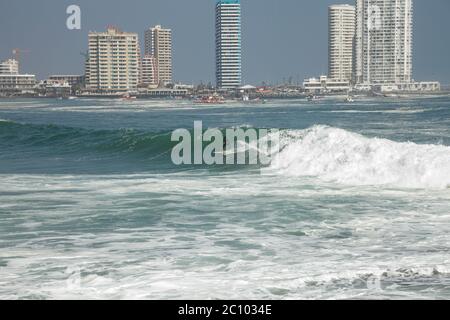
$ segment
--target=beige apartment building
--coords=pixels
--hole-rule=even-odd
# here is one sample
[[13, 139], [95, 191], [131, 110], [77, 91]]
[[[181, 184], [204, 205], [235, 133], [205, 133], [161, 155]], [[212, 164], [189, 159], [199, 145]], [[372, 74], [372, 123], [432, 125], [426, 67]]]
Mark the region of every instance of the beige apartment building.
[[114, 27], [109, 27], [106, 32], [89, 32], [89, 49], [86, 64], [86, 89], [99, 92], [126, 92], [136, 90], [139, 83], [140, 75], [140, 52], [138, 34], [123, 32]]
[[156, 26], [145, 31], [145, 55], [154, 57], [156, 64], [155, 68], [156, 72], [154, 78], [157, 83], [167, 84], [173, 82], [172, 59], [172, 30], [163, 28], [159, 25]]

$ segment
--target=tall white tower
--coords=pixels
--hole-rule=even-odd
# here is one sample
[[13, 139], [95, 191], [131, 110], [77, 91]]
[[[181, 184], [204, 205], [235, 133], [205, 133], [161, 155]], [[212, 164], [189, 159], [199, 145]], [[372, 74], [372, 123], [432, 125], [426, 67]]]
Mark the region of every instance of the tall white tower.
[[329, 78], [345, 81], [351, 81], [353, 73], [353, 54], [355, 30], [355, 7], [350, 5], [345, 4], [343, 5], [333, 5], [329, 7]]
[[412, 78], [412, 29], [413, 9], [412, 0], [357, 0], [356, 16], [355, 65], [354, 79], [357, 84], [393, 84], [410, 83]]
[[242, 79], [241, 50], [241, 9], [240, 0], [218, 0], [216, 4], [216, 77], [217, 87], [223, 89], [232, 89], [241, 86]]

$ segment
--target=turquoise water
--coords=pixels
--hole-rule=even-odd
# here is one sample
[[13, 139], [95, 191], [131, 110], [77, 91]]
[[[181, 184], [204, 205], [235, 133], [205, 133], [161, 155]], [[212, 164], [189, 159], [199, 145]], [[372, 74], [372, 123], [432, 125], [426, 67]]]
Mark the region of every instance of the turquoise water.
[[[0, 299], [283, 299], [397, 299], [450, 298], [450, 97], [396, 100], [365, 100], [347, 104], [337, 101], [308, 102], [299, 100], [273, 101], [263, 105], [197, 106], [188, 101], [48, 100], [0, 100]], [[280, 128], [282, 148], [269, 166], [174, 166], [170, 158], [172, 129], [192, 127], [200, 119], [206, 128]]]

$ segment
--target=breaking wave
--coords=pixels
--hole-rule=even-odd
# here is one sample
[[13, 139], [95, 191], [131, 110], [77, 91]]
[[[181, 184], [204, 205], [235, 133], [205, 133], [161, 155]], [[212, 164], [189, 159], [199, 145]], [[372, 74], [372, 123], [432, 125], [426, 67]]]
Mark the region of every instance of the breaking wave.
[[[316, 177], [325, 181], [348, 185], [382, 185], [405, 188], [434, 189], [450, 188], [450, 147], [443, 145], [421, 145], [410, 142], [397, 142], [386, 139], [371, 138], [341, 129], [320, 125], [303, 130], [284, 130], [280, 132], [280, 151], [272, 155], [270, 166], [262, 168], [263, 172], [268, 172], [295, 177]], [[120, 157], [120, 159], [132, 159], [151, 164], [159, 163], [173, 167], [170, 157], [172, 149], [177, 143], [171, 141], [171, 132], [149, 132], [130, 129], [108, 130], [91, 130], [50, 125], [21, 124], [14, 122], [0, 121], [0, 146], [5, 154], [26, 154], [30, 157], [47, 156], [83, 159]]]
[[410, 142], [397, 142], [386, 139], [370, 138], [341, 129], [320, 125], [304, 130], [292, 130], [283, 132], [281, 136], [281, 150], [274, 158], [269, 169], [277, 173], [292, 176], [312, 176], [327, 181], [350, 185], [389, 185], [394, 187], [411, 188], [437, 188], [442, 189], [450, 187], [450, 147], [439, 145], [420, 145]]

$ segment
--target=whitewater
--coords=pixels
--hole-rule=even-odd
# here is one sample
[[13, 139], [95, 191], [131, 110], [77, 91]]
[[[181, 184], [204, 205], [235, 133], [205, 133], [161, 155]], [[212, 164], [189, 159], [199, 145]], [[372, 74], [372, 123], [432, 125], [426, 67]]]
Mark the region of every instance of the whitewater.
[[[61, 101], [46, 99], [0, 100], [0, 257], [0, 298], [5, 299], [440, 299], [450, 299], [450, 97], [363, 100], [350, 104], [334, 101], [280, 100], [261, 105], [243, 104], [197, 106], [188, 101], [150, 101], [80, 100]], [[176, 166], [171, 162], [170, 153], [175, 143], [170, 141], [171, 132], [179, 128], [192, 129], [194, 121], [203, 121], [204, 128], [280, 129], [279, 149], [268, 166]]]
[[329, 181], [351, 185], [384, 185], [394, 187], [417, 188], [439, 188], [444, 189], [450, 187], [450, 147], [446, 146], [429, 144], [421, 145], [410, 142], [395, 142], [387, 139], [369, 138], [345, 130], [323, 126], [315, 126], [305, 130], [283, 132], [281, 152], [277, 154], [271, 165], [272, 170], [290, 177], [313, 176]]

